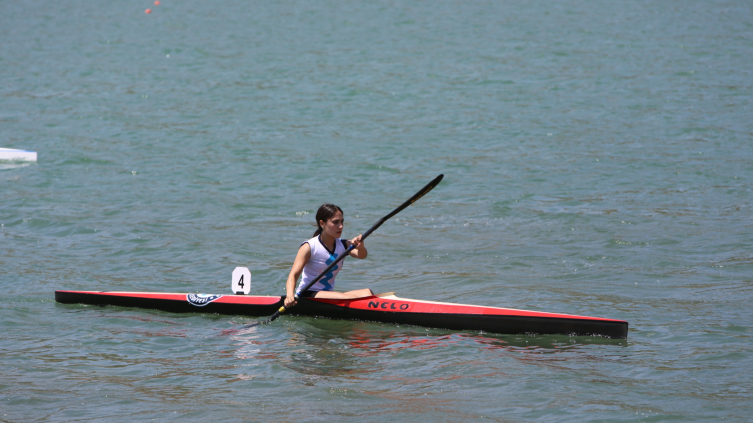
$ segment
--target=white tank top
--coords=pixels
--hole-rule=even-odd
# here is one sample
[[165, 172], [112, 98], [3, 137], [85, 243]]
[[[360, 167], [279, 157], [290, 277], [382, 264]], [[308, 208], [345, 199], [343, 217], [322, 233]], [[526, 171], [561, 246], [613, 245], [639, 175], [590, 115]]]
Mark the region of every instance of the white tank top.
[[[334, 252], [331, 253], [323, 244], [319, 235], [304, 242], [309, 244], [311, 251], [310, 259], [305, 265], [302, 273], [302, 277], [296, 292], [297, 296], [301, 294], [300, 289], [311, 280], [315, 278], [342, 254], [346, 249], [341, 239], [336, 239]], [[335, 277], [343, 266], [343, 260], [334, 267], [313, 285], [309, 289], [309, 291], [334, 291]]]

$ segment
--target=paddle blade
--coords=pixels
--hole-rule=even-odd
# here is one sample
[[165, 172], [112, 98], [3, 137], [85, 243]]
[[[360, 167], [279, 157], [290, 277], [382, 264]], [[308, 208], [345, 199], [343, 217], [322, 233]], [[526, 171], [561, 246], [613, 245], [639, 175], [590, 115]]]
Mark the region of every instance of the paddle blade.
[[383, 223], [403, 210], [421, 198], [436, 187], [441, 181], [444, 175], [440, 174], [405, 202], [390, 213], [382, 218], [373, 226], [368, 230], [362, 234], [362, 239], [364, 239], [383, 224]]
[[258, 326], [265, 322], [262, 321], [258, 321], [260, 322], [256, 322], [242, 326], [242, 329], [244, 329]]
[[444, 174], [439, 174], [435, 179], [428, 183], [425, 187], [412, 197], [408, 200], [411, 204], [419, 199], [429, 192], [439, 184], [443, 178]]
[[442, 180], [444, 175], [440, 173], [440, 175], [430, 182], [399, 207], [392, 212], [383, 219], [386, 220], [391, 217], [395, 215], [401, 211], [421, 198], [435, 188]]
[[287, 309], [283, 306], [266, 320], [262, 321], [256, 322], [242, 326], [241, 329], [243, 329], [258, 326], [262, 324], [265, 324], [270, 323], [279, 317], [282, 313], [286, 311]]

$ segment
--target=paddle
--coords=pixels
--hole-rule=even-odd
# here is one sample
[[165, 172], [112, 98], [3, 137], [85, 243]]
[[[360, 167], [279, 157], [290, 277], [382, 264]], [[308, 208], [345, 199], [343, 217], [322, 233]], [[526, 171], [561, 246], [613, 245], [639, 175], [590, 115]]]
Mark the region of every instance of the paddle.
[[[368, 230], [362, 234], [361, 241], [365, 240], [370, 234], [378, 228], [386, 221], [415, 202], [429, 192], [440, 183], [443, 177], [442, 173], [433, 180], [400, 206], [387, 215], [382, 218]], [[353, 244], [338, 256], [334, 262], [333, 262], [315, 278], [303, 286], [299, 292], [305, 292], [314, 284], [348, 255], [355, 248]], [[242, 328], [249, 328], [264, 323], [270, 323], [276, 319], [288, 309], [283, 306], [265, 321], [257, 322], [243, 326]], [[298, 301], [299, 297], [297, 293], [294, 298]]]

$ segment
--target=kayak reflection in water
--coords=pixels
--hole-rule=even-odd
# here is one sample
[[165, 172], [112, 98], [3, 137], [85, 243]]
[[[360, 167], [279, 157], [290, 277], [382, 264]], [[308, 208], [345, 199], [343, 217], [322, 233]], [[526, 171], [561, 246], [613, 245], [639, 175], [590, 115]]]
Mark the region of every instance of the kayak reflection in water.
[[[327, 268], [341, 254], [353, 244], [355, 248], [348, 254], [352, 257], [360, 259], [366, 258], [368, 253], [360, 234], [349, 241], [340, 239], [344, 223], [344, 216], [341, 208], [332, 204], [324, 204], [318, 209], [315, 219], [318, 228], [311, 239], [304, 242], [300, 247], [287, 280], [286, 286], [287, 296], [284, 303], [285, 308], [293, 307], [296, 303], [294, 296], [296, 293], [300, 297], [309, 297], [339, 299], [357, 298], [373, 295], [371, 289], [361, 289], [342, 293], [334, 291], [335, 277], [344, 264], [340, 262], [305, 292], [300, 292], [301, 288]], [[300, 276], [301, 280], [296, 291], [295, 285]]]

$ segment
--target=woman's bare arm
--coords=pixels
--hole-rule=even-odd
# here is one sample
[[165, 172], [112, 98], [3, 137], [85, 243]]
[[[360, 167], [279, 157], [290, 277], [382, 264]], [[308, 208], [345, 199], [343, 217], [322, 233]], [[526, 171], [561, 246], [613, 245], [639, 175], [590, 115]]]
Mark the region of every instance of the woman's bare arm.
[[296, 302], [294, 297], [295, 295], [296, 284], [301, 274], [303, 269], [310, 258], [311, 252], [310, 246], [308, 243], [304, 243], [299, 249], [288, 277], [286, 284], [286, 292], [287, 296], [285, 300], [284, 305], [286, 308], [294, 306]]

